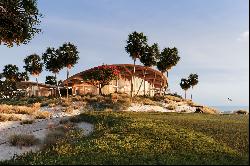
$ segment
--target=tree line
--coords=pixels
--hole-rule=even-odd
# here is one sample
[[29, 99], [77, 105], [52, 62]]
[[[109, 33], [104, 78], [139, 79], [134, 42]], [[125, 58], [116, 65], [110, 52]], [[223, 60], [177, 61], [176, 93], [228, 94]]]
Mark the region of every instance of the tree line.
[[[59, 71], [66, 67], [67, 69], [66, 76], [68, 80], [69, 75], [69, 71], [74, 65], [78, 63], [79, 57], [79, 53], [76, 46], [69, 42], [65, 43], [57, 49], [52, 47], [48, 47], [41, 57], [37, 54], [32, 54], [25, 57], [24, 62], [24, 66], [25, 72], [19, 72], [19, 68], [15, 65], [9, 64], [4, 66], [3, 72], [0, 75], [0, 83], [1, 87], [0, 91], [5, 93], [5, 97], [7, 92], [8, 94], [15, 95], [8, 91], [16, 91], [16, 83], [22, 81], [28, 80], [30, 75], [36, 78], [37, 85], [38, 89], [38, 96], [40, 92], [38, 81], [39, 76], [43, 70], [43, 66], [47, 71], [53, 72], [54, 76], [47, 76], [45, 83], [57, 86], [57, 89], [60, 96], [61, 97], [57, 79], [57, 75]], [[67, 99], [68, 97], [68, 83], [66, 84], [67, 90]]]

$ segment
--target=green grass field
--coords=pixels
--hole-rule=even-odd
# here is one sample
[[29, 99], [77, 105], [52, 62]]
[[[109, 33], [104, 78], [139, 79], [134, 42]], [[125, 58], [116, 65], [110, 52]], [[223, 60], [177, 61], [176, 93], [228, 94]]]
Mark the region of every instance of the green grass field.
[[229, 165], [248, 164], [249, 144], [248, 137], [249, 119], [249, 115], [220, 115], [198, 114], [159, 113], [96, 112], [90, 112], [71, 119], [71, 121], [86, 121], [95, 124], [95, 130], [93, 134], [87, 137], [80, 136], [79, 131], [71, 132], [55, 146], [48, 148], [36, 153], [29, 153], [12, 160], [3, 162], [0, 164], [92, 164], [104, 164], [106, 165], [111, 164], [115, 165], [120, 164], [151, 164], [155, 165], [162, 164], [218, 164]]

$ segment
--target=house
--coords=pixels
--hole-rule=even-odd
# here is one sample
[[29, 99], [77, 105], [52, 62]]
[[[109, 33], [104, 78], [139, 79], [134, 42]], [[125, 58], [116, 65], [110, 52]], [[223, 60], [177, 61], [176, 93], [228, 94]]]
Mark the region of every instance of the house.
[[[167, 78], [160, 72], [159, 71], [149, 67], [145, 67], [140, 65], [135, 65], [135, 72], [133, 84], [134, 88], [133, 94], [142, 95], [144, 94], [144, 79], [145, 81], [145, 94], [148, 95], [153, 96], [161, 90], [161, 87], [167, 87]], [[131, 88], [131, 82], [134, 68], [134, 64], [116, 64], [113, 66], [116, 66], [120, 71], [119, 78], [116, 80], [111, 81], [109, 85], [104, 86], [102, 89], [102, 93], [104, 94], [108, 94], [116, 92], [125, 93], [130, 94]], [[62, 86], [66, 87], [68, 83], [69, 88], [72, 89], [72, 95], [82, 95], [90, 93], [91, 94], [98, 94], [99, 92], [98, 87], [96, 87], [87, 83], [83, 80], [83, 76], [85, 72], [85, 70], [74, 75], [63, 81]], [[145, 76], [144, 74], [145, 71]]]
[[[165, 90], [160, 87], [167, 87], [167, 78], [159, 71], [149, 67], [145, 67], [140, 65], [135, 65], [135, 73], [133, 82], [132, 77], [134, 69], [134, 64], [114, 64], [120, 71], [119, 78], [116, 80], [112, 80], [109, 85], [104, 86], [102, 89], [102, 94], [108, 94], [117, 92], [131, 94], [131, 80], [133, 83], [133, 95], [137, 94], [138, 95], [144, 95], [144, 79], [145, 81], [145, 95], [153, 96], [161, 91]], [[83, 80], [83, 76], [86, 70], [74, 75], [63, 81], [59, 88], [62, 95], [66, 95], [66, 88], [68, 82], [69, 93], [70, 95], [99, 94], [99, 88], [90, 84], [89, 84]], [[38, 83], [38, 87], [36, 82], [22, 81], [23, 82], [17, 83], [17, 87], [21, 90], [26, 92], [26, 96], [54, 96], [58, 93], [57, 91], [57, 87], [53, 85]], [[40, 92], [38, 89], [39, 86]]]
[[[40, 83], [37, 84], [36, 82], [24, 81], [20, 81], [22, 82], [17, 82], [17, 88], [18, 90], [22, 90], [26, 95], [27, 96], [31, 97], [32, 96], [55, 96], [56, 92], [57, 93], [56, 89], [57, 87], [53, 85], [46, 84]], [[59, 87], [62, 88], [64, 87]]]

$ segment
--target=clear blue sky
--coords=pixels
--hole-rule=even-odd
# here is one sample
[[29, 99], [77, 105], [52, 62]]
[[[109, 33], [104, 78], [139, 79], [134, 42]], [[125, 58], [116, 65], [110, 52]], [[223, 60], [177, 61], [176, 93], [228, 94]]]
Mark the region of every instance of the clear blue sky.
[[[6, 63], [16, 64], [22, 71], [23, 61], [24, 57], [33, 53], [41, 54], [50, 46], [56, 48], [66, 42], [71, 42], [78, 46], [80, 54], [80, 61], [70, 73], [73, 74], [97, 65], [106, 64], [132, 63], [131, 59], [124, 49], [128, 34], [134, 31], [142, 32], [149, 37], [149, 43], [158, 42], [161, 49], [176, 46], [179, 50], [181, 61], [169, 73], [169, 87], [172, 92], [176, 92], [182, 95], [184, 94], [179, 85], [181, 78], [186, 77], [191, 73], [197, 73], [199, 76], [199, 83], [193, 90], [194, 101], [199, 103], [211, 105], [249, 105], [249, 12], [249, 4], [248, 0], [52, 0], [38, 0], [38, 7], [43, 15], [41, 22], [41, 27], [43, 32], [38, 35], [27, 45], [22, 45], [18, 47], [8, 48], [2, 45], [0, 47], [0, 71]], [[60, 72], [59, 79], [66, 79], [66, 73], [65, 69]], [[39, 80], [44, 83], [45, 76], [51, 74], [48, 72], [43, 72]], [[228, 104], [227, 97], [232, 98], [232, 102]], [[190, 90], [187, 97], [190, 97]]]

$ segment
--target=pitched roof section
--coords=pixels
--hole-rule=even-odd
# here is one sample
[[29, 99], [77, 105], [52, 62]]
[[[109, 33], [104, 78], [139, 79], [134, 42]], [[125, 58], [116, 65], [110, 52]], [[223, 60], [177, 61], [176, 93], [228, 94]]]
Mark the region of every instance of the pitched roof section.
[[[158, 70], [153, 69], [150, 67], [146, 67], [139, 65], [135, 65], [135, 76], [140, 78], [143, 79], [144, 79], [144, 70], [145, 72], [145, 80], [150, 83], [153, 84], [156, 88], [160, 88], [162, 82], [164, 86], [168, 84], [166, 76], [162, 75]], [[112, 65], [107, 65], [110, 66], [116, 66], [119, 68], [120, 72], [120, 77], [123, 78], [130, 80], [133, 73], [133, 69], [134, 65], [132, 64], [114, 64]], [[82, 74], [83, 75], [85, 71], [80, 72], [68, 78], [69, 85], [72, 84], [79, 83], [84, 83]], [[65, 86], [67, 80], [64, 80], [63, 83]]]

